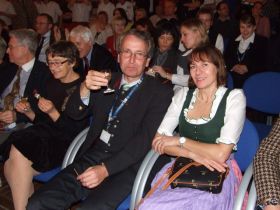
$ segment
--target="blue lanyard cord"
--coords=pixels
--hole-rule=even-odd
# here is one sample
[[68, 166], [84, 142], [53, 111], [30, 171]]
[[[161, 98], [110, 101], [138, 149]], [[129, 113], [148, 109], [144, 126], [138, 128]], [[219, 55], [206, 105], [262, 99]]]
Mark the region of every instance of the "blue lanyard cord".
[[108, 119], [107, 127], [107, 131], [110, 126], [112, 121], [116, 118], [119, 113], [124, 106], [131, 97], [133, 94], [139, 87], [143, 80], [143, 76], [142, 76], [139, 82], [135, 85], [134, 86], [128, 94], [121, 103], [118, 107], [116, 107], [115, 111], [113, 111], [117, 100], [119, 96], [119, 94], [116, 94], [116, 96], [112, 107], [111, 108]]

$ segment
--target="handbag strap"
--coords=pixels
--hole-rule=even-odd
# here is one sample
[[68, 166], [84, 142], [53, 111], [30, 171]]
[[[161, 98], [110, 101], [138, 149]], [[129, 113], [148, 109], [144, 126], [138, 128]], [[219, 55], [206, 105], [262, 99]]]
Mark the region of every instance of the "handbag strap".
[[146, 198], [147, 198], [152, 195], [155, 191], [165, 179], [165, 178], [169, 176], [172, 170], [172, 169], [170, 166], [166, 171], [157, 181], [154, 185], [148, 192], [145, 196], [145, 197], [141, 199], [139, 203], [138, 203], [136, 208], [134, 209], [138, 209], [138, 206], [140, 206]]
[[197, 166], [201, 165], [200, 163], [196, 162], [192, 162], [190, 163], [189, 163], [184, 166], [169, 178], [167, 183], [164, 185], [162, 189], [165, 190], [166, 190], [171, 183], [179, 176], [187, 169], [192, 166]]

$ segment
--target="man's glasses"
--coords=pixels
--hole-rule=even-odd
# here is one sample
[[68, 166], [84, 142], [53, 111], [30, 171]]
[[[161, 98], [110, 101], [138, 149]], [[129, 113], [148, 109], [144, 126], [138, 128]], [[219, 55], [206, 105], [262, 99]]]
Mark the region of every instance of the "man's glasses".
[[132, 56], [136, 58], [134, 59], [140, 60], [144, 60], [147, 56], [147, 54], [143, 52], [134, 52], [134, 53], [131, 51], [127, 49], [128, 50], [121, 50], [120, 53], [124, 58], [131, 58]]
[[46, 60], [48, 61], [46, 62], [49, 67], [53, 66], [54, 67], [59, 67], [63, 65], [64, 63], [68, 62], [68, 59], [67, 59], [63, 61], [50, 61]]

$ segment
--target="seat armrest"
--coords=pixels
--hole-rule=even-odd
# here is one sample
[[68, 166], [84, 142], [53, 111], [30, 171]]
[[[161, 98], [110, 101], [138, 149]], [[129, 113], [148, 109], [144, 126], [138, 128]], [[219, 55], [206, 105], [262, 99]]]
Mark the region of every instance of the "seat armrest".
[[155, 163], [159, 156], [160, 155], [153, 150], [150, 150], [145, 157], [139, 169], [136, 177], [134, 182], [133, 189], [131, 194], [130, 209], [133, 210], [134, 210], [136, 206], [140, 201], [143, 195], [144, 189], [149, 175]]
[[62, 169], [64, 168], [73, 162], [78, 151], [85, 140], [89, 129], [89, 127], [87, 127], [77, 135], [68, 148], [66, 153], [64, 157], [64, 159], [62, 165]]

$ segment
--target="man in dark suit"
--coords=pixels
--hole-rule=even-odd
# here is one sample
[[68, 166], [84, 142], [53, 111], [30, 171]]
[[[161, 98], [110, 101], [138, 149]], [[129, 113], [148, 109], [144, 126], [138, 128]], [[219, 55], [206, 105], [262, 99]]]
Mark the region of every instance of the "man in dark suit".
[[74, 43], [77, 47], [79, 51], [80, 55], [80, 60], [76, 69], [76, 73], [77, 71], [82, 77], [86, 76], [89, 69], [93, 69], [99, 71], [103, 69], [111, 69], [112, 72], [118, 71], [118, 67], [117, 63], [114, 59], [109, 51], [105, 48], [95, 43], [91, 32], [89, 28], [84, 26], [79, 25], [72, 29], [70, 33], [69, 40]]
[[42, 13], [37, 16], [35, 22], [35, 29], [39, 36], [38, 37], [38, 46], [35, 55], [36, 59], [37, 59], [42, 62], [46, 63], [46, 49], [55, 41], [52, 33], [53, 25], [53, 21], [52, 17], [48, 14]]
[[118, 59], [122, 73], [113, 74], [111, 87], [116, 90], [113, 94], [105, 94], [103, 87], [107, 87], [108, 81], [104, 73], [96, 71], [89, 71], [85, 81], [69, 100], [66, 110], [69, 115], [76, 119], [80, 119], [90, 114], [94, 115], [85, 143], [81, 149], [79, 159], [64, 170], [50, 182], [38, 190], [30, 199], [27, 208], [28, 210], [49, 209], [66, 209], [73, 203], [83, 198], [80, 210], [91, 209], [106, 210], [115, 209], [122, 200], [131, 192], [133, 183], [138, 169], [144, 157], [151, 147], [151, 141], [170, 103], [173, 93], [170, 87], [163, 84], [151, 77], [144, 74], [144, 70], [149, 64], [151, 48], [151, 41], [148, 35], [143, 32], [139, 32], [132, 30], [125, 35], [121, 42], [121, 47]]
[[[13, 106], [19, 101], [20, 97], [28, 98], [28, 106], [30, 105], [32, 109], [37, 110], [36, 107], [37, 100], [33, 97], [33, 93], [35, 90], [41, 93], [43, 92], [47, 81], [50, 76], [50, 72], [45, 64], [35, 60], [34, 56], [37, 46], [37, 33], [30, 29], [19, 29], [10, 32], [10, 40], [9, 40], [7, 52], [9, 56], [10, 62], [16, 64], [9, 67], [0, 72], [0, 83], [4, 84], [2, 89], [0, 93], [1, 98], [1, 102], [0, 106], [4, 107], [6, 97], [14, 88], [14, 84], [17, 80], [19, 83], [18, 94], [14, 97], [13, 102]], [[14, 122], [21, 122], [28, 121], [28, 118], [23, 114], [19, 113], [14, 110], [5, 110], [0, 113], [0, 121], [5, 123], [10, 124]]]

